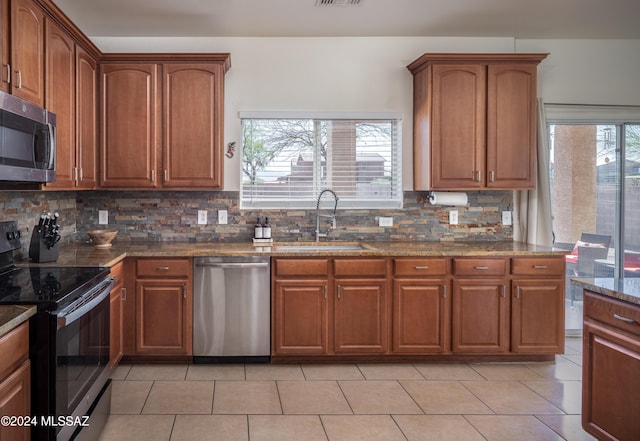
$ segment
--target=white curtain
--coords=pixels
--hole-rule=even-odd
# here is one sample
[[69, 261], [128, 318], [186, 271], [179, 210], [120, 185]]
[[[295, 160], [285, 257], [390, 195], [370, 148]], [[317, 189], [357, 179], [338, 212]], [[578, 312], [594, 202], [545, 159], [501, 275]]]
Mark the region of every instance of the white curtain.
[[543, 100], [538, 98], [537, 109], [538, 116], [537, 133], [537, 185], [535, 189], [514, 191], [513, 200], [514, 207], [513, 226], [513, 235], [514, 241], [552, 247], [553, 241], [550, 187], [549, 174], [549, 152], [547, 126], [545, 116], [545, 110]]

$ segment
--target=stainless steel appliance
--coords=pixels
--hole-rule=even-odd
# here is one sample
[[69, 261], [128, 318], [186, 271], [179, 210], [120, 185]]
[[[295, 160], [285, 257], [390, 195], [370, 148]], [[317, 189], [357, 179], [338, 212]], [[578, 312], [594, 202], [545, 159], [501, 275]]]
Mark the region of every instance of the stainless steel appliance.
[[193, 344], [194, 362], [235, 361], [270, 361], [270, 262], [268, 257], [248, 256], [246, 257], [203, 257], [194, 259], [194, 289]]
[[32, 304], [37, 306], [37, 312], [30, 320], [31, 395], [32, 415], [39, 423], [31, 428], [31, 441], [83, 439], [97, 439], [108, 417], [110, 401], [109, 359], [110, 291], [113, 284], [107, 268], [85, 267], [18, 267], [14, 265], [12, 251], [20, 247], [20, 235], [14, 222], [0, 222], [0, 304]]
[[7, 182], [48, 182], [55, 181], [56, 132], [55, 132], [56, 118], [54, 114], [34, 104], [4, 92], [0, 91], [0, 181]]

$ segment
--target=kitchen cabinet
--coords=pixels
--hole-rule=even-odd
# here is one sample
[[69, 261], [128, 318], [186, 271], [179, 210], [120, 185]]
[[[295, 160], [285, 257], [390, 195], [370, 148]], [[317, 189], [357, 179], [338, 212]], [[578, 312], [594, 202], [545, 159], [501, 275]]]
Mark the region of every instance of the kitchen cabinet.
[[444, 353], [450, 352], [450, 328], [451, 304], [449, 272], [449, 258], [393, 258], [394, 269], [392, 311], [392, 352], [399, 354], [421, 354]]
[[135, 355], [150, 355], [154, 356], [181, 355], [187, 356], [192, 354], [192, 306], [193, 302], [192, 289], [192, 266], [191, 259], [145, 258], [140, 258], [136, 260], [135, 291]]
[[512, 259], [511, 310], [511, 351], [529, 353], [564, 353], [564, 308], [565, 304], [564, 289], [565, 261], [560, 259], [522, 257]]
[[546, 54], [425, 54], [408, 66], [414, 77], [414, 190], [439, 190], [522, 189], [535, 188], [536, 141], [536, 98], [537, 66]]
[[45, 107], [56, 114], [57, 119], [56, 132], [56, 181], [46, 185], [46, 189], [93, 189], [96, 185], [97, 129], [97, 63], [70, 35], [51, 19], [46, 18], [46, 86]]
[[487, 354], [504, 353], [509, 351], [509, 310], [510, 306], [506, 275], [507, 258], [453, 258], [453, 272], [454, 276], [452, 298], [452, 352], [457, 353], [482, 353]]
[[179, 56], [174, 54], [166, 55], [105, 55], [100, 66], [101, 78], [101, 187], [106, 188], [120, 188], [223, 189], [223, 110], [224, 74], [229, 66], [229, 54], [216, 54]]
[[126, 289], [124, 285], [124, 264], [121, 262], [111, 268], [110, 276], [114, 278], [114, 285], [110, 294], [110, 366], [112, 370], [118, 365], [123, 355], [123, 343], [124, 309], [123, 304], [126, 300]]
[[[0, 360], [0, 416], [31, 416], [31, 409], [29, 345], [29, 323], [25, 322], [0, 338], [0, 352], [2, 356]], [[0, 428], [0, 440], [21, 440], [28, 441], [30, 437], [30, 427], [26, 425], [13, 426], [2, 424]]]
[[10, 93], [44, 107], [44, 13], [40, 6], [32, 0], [10, 0], [10, 22], [4, 21], [2, 27], [9, 26], [10, 30], [10, 46], [9, 53], [4, 56], [2, 71], [2, 79]]
[[582, 405], [582, 425], [585, 430], [600, 440], [640, 440], [640, 402], [637, 398], [637, 392], [640, 388], [640, 307], [585, 290], [584, 301]]
[[284, 355], [290, 354], [305, 355], [325, 355], [329, 353], [329, 298], [328, 291], [329, 259], [273, 259], [273, 271], [272, 346], [273, 353]]

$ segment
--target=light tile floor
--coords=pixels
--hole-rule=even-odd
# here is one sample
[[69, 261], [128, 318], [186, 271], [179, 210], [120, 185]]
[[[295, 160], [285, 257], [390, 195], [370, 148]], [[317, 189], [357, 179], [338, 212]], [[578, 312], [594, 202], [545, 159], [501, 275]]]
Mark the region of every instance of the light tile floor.
[[227, 441], [396, 441], [483, 441], [595, 440], [581, 429], [581, 338], [566, 338], [565, 355], [557, 355], [554, 363], [418, 364], [273, 365], [123, 365], [114, 370], [111, 414], [100, 441], [188, 441], [196, 440]]

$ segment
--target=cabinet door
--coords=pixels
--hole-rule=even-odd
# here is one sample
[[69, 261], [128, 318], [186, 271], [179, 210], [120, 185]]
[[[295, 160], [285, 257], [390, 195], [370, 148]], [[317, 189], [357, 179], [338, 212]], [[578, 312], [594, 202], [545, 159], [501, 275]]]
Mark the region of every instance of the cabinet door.
[[636, 392], [640, 390], [640, 341], [629, 334], [601, 324], [586, 318], [583, 329], [584, 340], [583, 357], [582, 424], [586, 431], [601, 440], [640, 440], [640, 402]]
[[485, 139], [486, 67], [482, 65], [464, 65], [432, 65], [431, 154], [431, 188], [436, 189], [474, 189], [483, 187], [485, 180]]
[[447, 294], [447, 281], [440, 279], [425, 279], [423, 280], [395, 280], [393, 291], [392, 336], [392, 352], [397, 353], [410, 353], [417, 354], [450, 352], [450, 298]]
[[123, 307], [122, 303], [123, 283], [117, 283], [114, 287], [110, 294], [110, 365], [111, 369], [116, 367], [123, 355], [123, 329]]
[[220, 189], [223, 185], [223, 117], [222, 113], [223, 103], [223, 75], [222, 66], [218, 64], [164, 64], [163, 68], [164, 118], [163, 186], [189, 188], [195, 187]]
[[157, 64], [120, 64], [114, 63], [101, 66], [101, 163], [101, 188], [157, 188], [156, 166], [158, 144], [157, 127]]
[[456, 353], [499, 353], [509, 351], [509, 301], [505, 281], [501, 279], [463, 279], [453, 281], [452, 316], [452, 350]]
[[9, 82], [11, 73], [10, 56], [10, 28], [9, 21], [10, 19], [9, 0], [0, 0], [0, 90], [7, 92], [10, 92], [10, 84]]
[[187, 280], [138, 280], [136, 282], [136, 355], [191, 355], [192, 349], [192, 301]]
[[11, 66], [12, 70], [11, 77], [11, 93], [44, 107], [44, 16], [42, 11], [33, 0], [11, 0]]
[[98, 147], [97, 118], [98, 103], [97, 96], [97, 62], [85, 51], [77, 45], [76, 50], [76, 118], [77, 125], [76, 132], [76, 147], [77, 157], [76, 166], [78, 167], [77, 188], [92, 189], [96, 187], [97, 181], [97, 151]]
[[533, 353], [564, 353], [564, 279], [547, 279], [545, 280], [512, 280], [511, 319], [511, 348], [512, 352]]
[[334, 349], [336, 353], [385, 353], [388, 348], [388, 310], [385, 292], [387, 281], [383, 280], [336, 280], [334, 306]]
[[46, 90], [45, 105], [48, 110], [56, 114], [56, 181], [46, 185], [47, 188], [66, 189], [75, 189], [76, 171], [75, 114], [75, 43], [69, 35], [51, 20], [47, 18], [46, 23]]
[[487, 93], [487, 188], [519, 189], [535, 188], [536, 140], [536, 75], [537, 69], [536, 65], [518, 64], [488, 65]]
[[277, 355], [293, 354], [324, 355], [328, 353], [328, 280], [276, 280], [274, 285], [273, 330], [273, 353]]
[[[10, 375], [0, 383], [0, 415], [5, 416], [27, 416], [31, 415], [30, 388], [30, 361], [26, 360]], [[30, 427], [26, 425], [20, 426], [8, 426], [3, 423], [0, 427], [0, 440], [28, 441], [30, 438]]]

